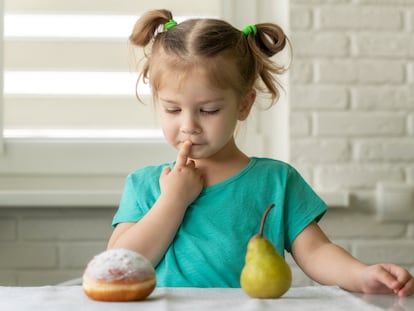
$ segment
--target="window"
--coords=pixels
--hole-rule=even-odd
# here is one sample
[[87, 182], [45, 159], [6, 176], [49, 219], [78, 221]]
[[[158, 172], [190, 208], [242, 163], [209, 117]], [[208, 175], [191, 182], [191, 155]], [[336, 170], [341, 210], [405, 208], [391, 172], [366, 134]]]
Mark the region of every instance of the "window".
[[[127, 173], [144, 165], [167, 161], [175, 158], [175, 151], [165, 143], [159, 130], [150, 101], [144, 106], [135, 99], [135, 65], [126, 40], [139, 14], [151, 8], [167, 7], [171, 9], [178, 20], [193, 16], [215, 16], [222, 17], [242, 27], [264, 16], [274, 18], [276, 13], [286, 18], [287, 4], [282, 1], [276, 5], [270, 1], [242, 4], [236, 1], [213, 0], [208, 2], [155, 0], [150, 3], [131, 0], [112, 1], [92, 0], [88, 1], [42, 0], [33, 1], [17, 0], [5, 0], [2, 16], [4, 20], [4, 36], [0, 46], [4, 52], [3, 75], [3, 98], [0, 107], [3, 116], [0, 161], [0, 205], [37, 205], [41, 206], [76, 205], [116, 205]], [[279, 143], [286, 140], [287, 129], [273, 129], [267, 124], [275, 124], [273, 118], [282, 111], [281, 119], [287, 119], [285, 106], [282, 101], [275, 110], [263, 112], [257, 111], [239, 133], [241, 143], [257, 155], [269, 153], [273, 156], [286, 157], [273, 152]], [[273, 10], [277, 5], [282, 10]]]

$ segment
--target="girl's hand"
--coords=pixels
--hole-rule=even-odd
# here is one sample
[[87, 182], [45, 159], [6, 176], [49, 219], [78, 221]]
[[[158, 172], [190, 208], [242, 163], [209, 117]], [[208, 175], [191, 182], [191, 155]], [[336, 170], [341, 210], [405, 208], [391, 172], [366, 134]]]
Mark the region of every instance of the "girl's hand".
[[195, 200], [202, 190], [204, 183], [203, 178], [199, 170], [195, 166], [195, 161], [188, 159], [192, 143], [187, 140], [183, 144], [178, 154], [174, 168], [165, 167], [160, 176], [160, 181], [161, 195], [164, 196], [175, 203], [182, 202], [182, 205], [186, 208]]
[[362, 287], [362, 292], [369, 294], [383, 294], [394, 293], [400, 296], [409, 296], [414, 294], [414, 278], [407, 270], [397, 265], [391, 264], [376, 264], [378, 265], [367, 266], [361, 275]]

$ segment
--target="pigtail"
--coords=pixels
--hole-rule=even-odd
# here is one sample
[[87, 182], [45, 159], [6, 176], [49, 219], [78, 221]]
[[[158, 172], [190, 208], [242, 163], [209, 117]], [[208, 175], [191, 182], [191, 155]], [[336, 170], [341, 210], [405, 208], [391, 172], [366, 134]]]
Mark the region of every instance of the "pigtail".
[[254, 38], [257, 45], [264, 54], [270, 57], [274, 55], [283, 50], [286, 45], [287, 38], [284, 32], [278, 25], [269, 23], [256, 24], [257, 34]]
[[143, 47], [150, 43], [153, 38], [158, 34], [161, 27], [162, 27], [161, 32], [164, 28], [164, 24], [172, 19], [172, 14], [170, 11], [163, 9], [159, 10], [153, 10], [146, 13], [139, 18], [134, 27], [129, 39], [132, 44], [136, 46]]
[[138, 93], [138, 85], [141, 78], [145, 84], [148, 80], [149, 66], [149, 54], [146, 53], [146, 48], [151, 49], [151, 44], [157, 35], [158, 36], [161, 32], [165, 31], [165, 25], [168, 21], [172, 20], [172, 14], [169, 10], [161, 9], [159, 10], [155, 10], [149, 11], [140, 17], [135, 24], [131, 34], [129, 38], [129, 41], [132, 46], [140, 47], [144, 49], [144, 53], [146, 60], [142, 66], [136, 84], [135, 92], [137, 99], [141, 102], [143, 102], [140, 97]]
[[257, 72], [265, 86], [265, 87], [271, 94], [273, 101], [277, 100], [279, 96], [279, 88], [280, 86], [274, 75], [278, 75], [283, 73], [287, 70], [287, 66], [281, 66], [272, 61], [270, 58], [283, 50], [288, 42], [288, 39], [283, 30], [278, 25], [271, 23], [261, 23], [255, 25], [256, 29], [256, 33], [249, 33], [247, 39], [250, 49], [256, 61], [256, 66]]

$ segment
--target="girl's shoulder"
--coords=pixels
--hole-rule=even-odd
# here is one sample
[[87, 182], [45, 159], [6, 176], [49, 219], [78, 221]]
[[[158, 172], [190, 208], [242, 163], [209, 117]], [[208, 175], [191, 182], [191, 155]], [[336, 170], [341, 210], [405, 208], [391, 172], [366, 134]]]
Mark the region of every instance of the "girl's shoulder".
[[253, 163], [255, 168], [257, 169], [276, 170], [280, 172], [287, 171], [285, 172], [296, 171], [294, 167], [290, 164], [286, 162], [279, 160], [270, 158], [262, 157], [252, 157], [251, 160]]
[[263, 178], [265, 178], [287, 180], [303, 179], [302, 175], [298, 171], [295, 167], [288, 163], [280, 160], [269, 158], [253, 157], [251, 158], [252, 166], [252, 173]]

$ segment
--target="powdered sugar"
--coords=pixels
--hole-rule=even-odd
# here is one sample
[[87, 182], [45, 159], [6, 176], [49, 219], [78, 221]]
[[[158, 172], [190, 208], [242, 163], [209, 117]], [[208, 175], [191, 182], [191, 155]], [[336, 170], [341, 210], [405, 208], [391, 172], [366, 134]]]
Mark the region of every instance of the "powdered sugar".
[[145, 257], [138, 253], [125, 249], [110, 249], [95, 256], [89, 263], [85, 272], [91, 277], [96, 279], [100, 279], [108, 281], [131, 280], [135, 279], [140, 280], [144, 280], [155, 276], [154, 270], [150, 262]]

